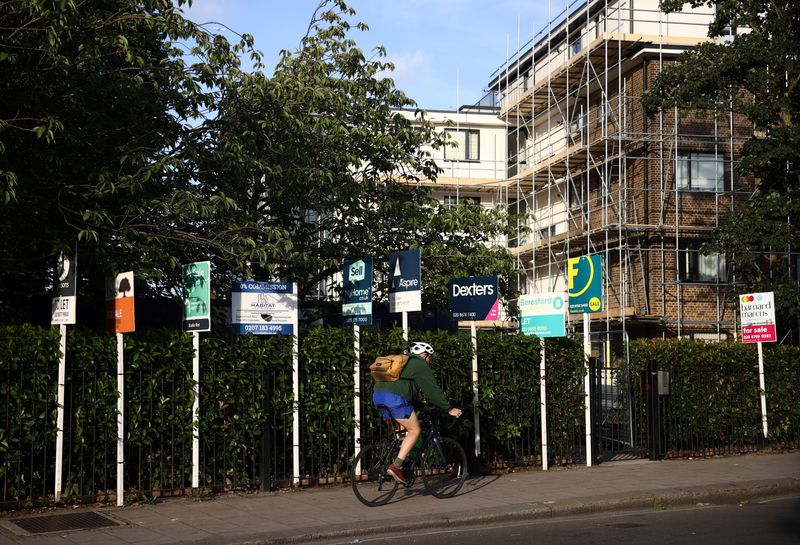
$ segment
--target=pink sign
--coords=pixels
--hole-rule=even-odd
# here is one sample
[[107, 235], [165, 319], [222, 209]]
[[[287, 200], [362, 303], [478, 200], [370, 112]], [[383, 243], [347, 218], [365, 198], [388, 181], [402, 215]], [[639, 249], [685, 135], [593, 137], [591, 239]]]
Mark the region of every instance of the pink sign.
[[777, 337], [775, 324], [763, 324], [765, 325], [742, 326], [742, 342], [745, 343], [770, 342], [777, 342]]

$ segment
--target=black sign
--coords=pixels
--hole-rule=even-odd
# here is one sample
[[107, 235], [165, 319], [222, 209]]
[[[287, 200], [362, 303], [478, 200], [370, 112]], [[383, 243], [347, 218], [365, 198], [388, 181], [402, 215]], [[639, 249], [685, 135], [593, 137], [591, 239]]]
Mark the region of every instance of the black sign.
[[60, 297], [70, 297], [76, 295], [76, 274], [77, 264], [75, 254], [70, 255], [69, 252], [62, 251], [59, 256], [55, 270], [55, 287], [56, 295]]

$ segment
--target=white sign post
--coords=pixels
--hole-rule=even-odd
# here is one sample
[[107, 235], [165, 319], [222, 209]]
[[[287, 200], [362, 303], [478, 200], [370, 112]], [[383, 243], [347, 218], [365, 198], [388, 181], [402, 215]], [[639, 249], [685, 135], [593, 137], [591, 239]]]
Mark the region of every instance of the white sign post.
[[210, 261], [192, 263], [183, 267], [183, 329], [187, 332], [191, 332], [194, 352], [192, 365], [193, 385], [192, 427], [193, 431], [192, 446], [192, 488], [197, 489], [199, 485], [199, 475], [200, 441], [199, 435], [200, 379], [200, 332], [211, 330], [210, 311]]
[[117, 344], [117, 386], [118, 392], [117, 415], [117, 477], [116, 504], [121, 507], [124, 503], [124, 361], [124, 338], [123, 333], [135, 332], [134, 277], [133, 272], [127, 272], [108, 279], [106, 287], [106, 323], [109, 330], [115, 333]]
[[588, 468], [593, 465], [592, 430], [592, 423], [590, 389], [591, 383], [589, 365], [591, 354], [591, 329], [589, 313], [603, 312], [602, 260], [600, 255], [587, 255], [568, 259], [569, 313], [583, 313], [583, 322], [585, 367], [584, 384], [585, 393], [586, 463]]
[[768, 437], [767, 411], [765, 389], [765, 379], [762, 342], [776, 342], [777, 338], [774, 299], [774, 292], [763, 292], [759, 293], [747, 294], [740, 296], [740, 311], [743, 343], [757, 343], [762, 421], [762, 428], [764, 439]]
[[292, 351], [293, 409], [293, 484], [298, 484], [300, 480], [299, 369], [299, 322], [296, 284], [289, 282], [268, 282], [240, 281], [233, 283], [232, 296], [232, 324], [235, 332], [241, 335], [249, 333], [259, 335], [293, 335]]
[[74, 325], [76, 321], [76, 257], [74, 253], [71, 259], [68, 254], [61, 252], [56, 268], [56, 297], [52, 299], [51, 316], [51, 325], [59, 325], [60, 335], [60, 352], [58, 372], [57, 399], [57, 430], [56, 439], [54, 493], [55, 501], [59, 502], [61, 498], [63, 475], [64, 412], [65, 398], [67, 325]]
[[533, 334], [540, 338], [541, 347], [540, 370], [540, 401], [541, 423], [542, 469], [546, 471], [549, 469], [548, 454], [547, 398], [546, 393], [546, 348], [545, 337], [562, 337], [566, 335], [565, 321], [568, 304], [567, 294], [563, 292], [554, 292], [520, 296], [519, 302], [520, 312], [520, 327], [523, 334]]

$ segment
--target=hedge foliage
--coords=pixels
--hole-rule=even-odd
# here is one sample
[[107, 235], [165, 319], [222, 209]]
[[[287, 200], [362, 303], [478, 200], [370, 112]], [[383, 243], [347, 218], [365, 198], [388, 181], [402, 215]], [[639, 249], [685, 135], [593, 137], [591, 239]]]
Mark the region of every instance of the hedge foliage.
[[[293, 475], [292, 444], [293, 412], [291, 338], [240, 336], [223, 331], [202, 335], [199, 430], [201, 487], [227, 489], [290, 482]], [[537, 338], [488, 332], [478, 334], [480, 402], [474, 403], [471, 365], [473, 350], [467, 333], [429, 332], [412, 335], [435, 346], [434, 371], [449, 399], [465, 411], [460, 421], [449, 421], [445, 433], [460, 440], [469, 454], [474, 451], [473, 413], [480, 412], [481, 458], [495, 464], [541, 464], [539, 370], [541, 346]], [[191, 485], [192, 407], [192, 337], [167, 330], [125, 335], [126, 490], [133, 496], [186, 491]], [[630, 379], [635, 382], [650, 362], [671, 372], [671, 391], [667, 414], [670, 454], [685, 455], [732, 443], [756, 445], [761, 426], [755, 349], [751, 346], [673, 341], [635, 341], [631, 343]], [[330, 482], [344, 475], [354, 448], [355, 402], [363, 415], [360, 434], [364, 442], [388, 432], [371, 405], [372, 381], [367, 368], [376, 355], [401, 352], [406, 345], [399, 330], [384, 332], [365, 330], [361, 332], [359, 397], [355, 397], [353, 331], [341, 328], [309, 328], [300, 335], [300, 476], [303, 482]], [[4, 397], [0, 409], [0, 485], [5, 505], [51, 498], [53, 491], [59, 337], [57, 329], [0, 325], [0, 376]], [[67, 359], [64, 479], [65, 495], [73, 501], [107, 497], [116, 487], [116, 346], [114, 337], [72, 328], [68, 332]], [[582, 460], [584, 431], [583, 357], [580, 339], [548, 339], [546, 343], [549, 450], [551, 462], [564, 464]], [[800, 435], [800, 350], [777, 346], [766, 349], [767, 394], [771, 440], [778, 445], [797, 445]]]

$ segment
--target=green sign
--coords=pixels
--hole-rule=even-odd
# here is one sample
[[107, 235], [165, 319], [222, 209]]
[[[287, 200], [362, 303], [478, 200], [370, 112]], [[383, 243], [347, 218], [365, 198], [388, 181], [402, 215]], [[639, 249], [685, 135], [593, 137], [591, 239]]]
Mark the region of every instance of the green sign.
[[602, 260], [600, 255], [589, 255], [569, 259], [567, 272], [568, 280], [569, 310], [570, 314], [581, 313], [593, 313], [602, 312], [603, 308]]
[[183, 329], [188, 332], [199, 331], [210, 331], [210, 261], [192, 263], [183, 267]]

